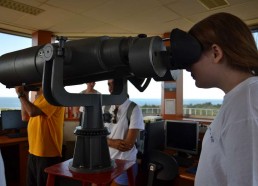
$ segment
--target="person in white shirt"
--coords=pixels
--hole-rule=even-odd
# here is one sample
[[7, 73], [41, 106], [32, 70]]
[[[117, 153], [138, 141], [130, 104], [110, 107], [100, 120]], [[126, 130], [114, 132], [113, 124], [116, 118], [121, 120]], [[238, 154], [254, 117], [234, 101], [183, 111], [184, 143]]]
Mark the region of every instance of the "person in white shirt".
[[[94, 87], [96, 83], [97, 82], [88, 82], [87, 84], [86, 82], [87, 88], [86, 89], [80, 92], [80, 93], [87, 94], [100, 94], [100, 92], [95, 89], [94, 88]], [[81, 107], [79, 109], [80, 112], [83, 112], [83, 109], [85, 108]]]
[[[105, 123], [105, 125], [111, 133], [107, 137], [110, 154], [111, 159], [115, 160], [116, 159], [128, 160], [136, 162], [136, 156], [138, 151], [135, 145], [136, 140], [138, 135], [140, 131], [144, 129], [144, 125], [142, 113], [140, 108], [137, 104], [134, 108], [130, 119], [130, 123], [128, 123], [127, 116], [127, 110], [131, 102], [128, 98], [123, 104], [119, 105], [112, 105], [108, 111], [113, 114], [113, 118], [111, 123]], [[117, 186], [128, 185], [128, 180], [127, 173], [125, 172], [119, 176], [113, 181], [112, 186]], [[112, 94], [114, 86], [114, 80], [108, 80], [108, 84], [110, 93]], [[134, 172], [134, 176], [136, 177], [137, 171], [137, 162], [133, 168]]]
[[0, 186], [6, 186], [5, 169], [4, 164], [1, 153], [1, 149], [0, 151]]
[[258, 54], [256, 44], [251, 32], [245, 23], [237, 17], [228, 13], [218, 13], [208, 17], [194, 25], [190, 30], [189, 34], [196, 38], [202, 46], [202, 54], [199, 60], [187, 68], [191, 73], [197, 87], [202, 88], [210, 88], [215, 87], [223, 90], [225, 94], [222, 106], [219, 112], [214, 120], [208, 128], [205, 134], [202, 145], [202, 149], [195, 179], [195, 186], [258, 186], [258, 75]]

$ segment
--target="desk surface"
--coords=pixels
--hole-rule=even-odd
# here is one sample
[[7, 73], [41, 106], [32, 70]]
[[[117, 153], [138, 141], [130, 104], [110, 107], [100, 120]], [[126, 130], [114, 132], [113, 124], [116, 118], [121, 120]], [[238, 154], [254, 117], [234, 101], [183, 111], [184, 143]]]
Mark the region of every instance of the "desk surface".
[[[0, 137], [0, 143], [1, 151], [5, 163], [6, 171], [7, 185], [14, 185], [25, 186], [26, 184], [26, 168], [27, 164], [28, 146], [28, 141], [27, 137], [16, 138], [12, 138], [2, 135]], [[14, 169], [18, 169], [20, 171], [13, 171]]]
[[179, 176], [174, 180], [173, 185], [180, 186], [194, 186], [195, 174], [188, 173], [186, 170], [189, 169], [184, 167], [179, 167]]
[[28, 141], [28, 138], [27, 137], [15, 138], [11, 138], [4, 135], [0, 136], [0, 145], [5, 145], [19, 143], [24, 141]]
[[179, 176], [180, 178], [192, 181], [194, 181], [195, 177], [195, 174], [190, 173], [189, 174], [186, 170], [189, 168], [179, 167]]

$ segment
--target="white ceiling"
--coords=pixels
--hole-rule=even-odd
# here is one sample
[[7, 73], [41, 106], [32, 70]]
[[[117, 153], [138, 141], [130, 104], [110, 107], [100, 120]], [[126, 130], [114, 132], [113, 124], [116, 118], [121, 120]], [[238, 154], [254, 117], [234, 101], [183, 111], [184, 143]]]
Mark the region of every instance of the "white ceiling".
[[[228, 5], [212, 9], [208, 9], [198, 0], [15, 0], [33, 7], [42, 9], [44, 11], [37, 15], [33, 15], [0, 6], [0, 31], [13, 31], [29, 35], [38, 30], [52, 31], [54, 35], [66, 36], [70, 39], [80, 37], [105, 35], [112, 36], [134, 36], [144, 32], [147, 36], [157, 35], [161, 35], [166, 32], [170, 32], [174, 28], [179, 28], [186, 31], [195, 23], [211, 14], [219, 12], [226, 12], [234, 14], [238, 16], [251, 26], [258, 25], [258, 0], [227, 0]], [[203, 0], [209, 3], [219, 3], [225, 0]], [[0, 0], [1, 3], [7, 0]]]

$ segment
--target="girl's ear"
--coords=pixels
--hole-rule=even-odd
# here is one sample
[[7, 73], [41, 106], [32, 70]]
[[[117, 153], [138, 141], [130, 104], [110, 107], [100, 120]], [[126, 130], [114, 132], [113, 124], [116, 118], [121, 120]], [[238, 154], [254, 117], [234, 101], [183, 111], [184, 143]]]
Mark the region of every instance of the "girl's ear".
[[223, 57], [223, 52], [220, 46], [216, 44], [213, 44], [211, 48], [212, 48], [213, 53], [214, 57], [214, 63], [220, 63]]

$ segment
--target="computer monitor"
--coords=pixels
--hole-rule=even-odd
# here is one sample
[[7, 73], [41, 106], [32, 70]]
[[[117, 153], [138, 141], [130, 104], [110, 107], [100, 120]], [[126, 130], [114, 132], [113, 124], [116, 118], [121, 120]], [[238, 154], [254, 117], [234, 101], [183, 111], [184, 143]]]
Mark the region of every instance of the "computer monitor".
[[164, 120], [159, 120], [161, 121], [156, 121], [148, 123], [145, 124], [145, 132], [144, 149], [144, 153], [147, 154], [148, 154], [149, 151], [154, 150], [158, 150], [163, 151], [164, 149], [165, 135]]
[[23, 121], [22, 122], [21, 114], [21, 110], [4, 110], [2, 111], [1, 112], [1, 116], [2, 130], [14, 130], [19, 131], [20, 129], [27, 128], [27, 122]]
[[162, 151], [164, 150], [165, 138], [165, 133], [164, 120], [159, 121], [147, 122], [145, 125], [145, 126], [144, 147], [142, 163], [143, 167], [143, 169], [148, 170], [148, 166], [150, 153], [152, 150], [157, 150]]
[[199, 123], [195, 121], [177, 120], [166, 120], [165, 123], [165, 148], [174, 150], [179, 154], [184, 154], [184, 153], [188, 154], [197, 155], [198, 153], [199, 130]]

